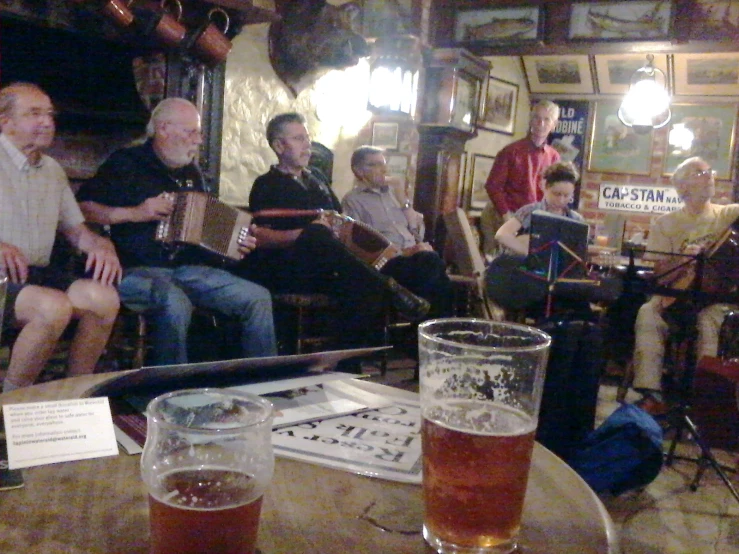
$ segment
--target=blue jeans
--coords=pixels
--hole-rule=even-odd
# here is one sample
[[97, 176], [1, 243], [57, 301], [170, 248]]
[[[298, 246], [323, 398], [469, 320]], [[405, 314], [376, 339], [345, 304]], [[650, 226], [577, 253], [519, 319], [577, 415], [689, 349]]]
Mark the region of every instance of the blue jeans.
[[145, 312], [152, 325], [152, 364], [157, 365], [187, 363], [187, 334], [191, 319], [193, 307], [207, 308], [239, 321], [241, 330], [241, 344], [244, 357], [258, 357], [273, 356], [277, 354], [270, 293], [267, 289], [220, 269], [202, 265], [186, 265], [175, 268], [139, 267], [126, 270], [119, 288], [120, 301], [128, 308], [138, 312]]

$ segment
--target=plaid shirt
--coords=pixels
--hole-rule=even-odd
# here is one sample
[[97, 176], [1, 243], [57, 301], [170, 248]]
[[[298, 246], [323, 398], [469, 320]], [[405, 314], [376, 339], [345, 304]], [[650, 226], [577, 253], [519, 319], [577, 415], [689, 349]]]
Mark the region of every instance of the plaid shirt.
[[37, 165], [31, 165], [27, 157], [14, 146], [5, 136], [0, 134], [0, 242], [12, 244], [21, 250], [28, 259], [30, 265], [47, 266], [57, 231], [70, 229], [84, 222], [84, 218], [75, 199], [63, 169], [53, 158], [43, 155]]

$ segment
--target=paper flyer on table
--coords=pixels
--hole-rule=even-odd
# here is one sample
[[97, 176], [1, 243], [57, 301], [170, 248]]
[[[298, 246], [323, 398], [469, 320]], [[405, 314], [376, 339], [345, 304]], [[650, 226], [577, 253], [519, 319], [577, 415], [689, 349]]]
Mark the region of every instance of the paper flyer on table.
[[108, 399], [104, 397], [72, 400], [14, 404], [2, 406], [7, 442], [9, 468], [14, 469], [60, 462], [117, 455], [118, 451]]
[[273, 431], [272, 440], [276, 456], [313, 463], [369, 476], [410, 483], [421, 483], [422, 461], [421, 453], [420, 408], [418, 403], [396, 401], [392, 404], [381, 408], [324, 420], [303, 423]]

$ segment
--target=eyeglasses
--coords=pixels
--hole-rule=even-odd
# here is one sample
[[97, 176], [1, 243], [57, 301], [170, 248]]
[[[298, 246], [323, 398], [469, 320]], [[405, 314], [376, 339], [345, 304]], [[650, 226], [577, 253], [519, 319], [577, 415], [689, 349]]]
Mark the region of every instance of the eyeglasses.
[[689, 177], [697, 177], [699, 178], [707, 176], [714, 177], [716, 176], [716, 171], [711, 169], [699, 169], [692, 172], [687, 175]]

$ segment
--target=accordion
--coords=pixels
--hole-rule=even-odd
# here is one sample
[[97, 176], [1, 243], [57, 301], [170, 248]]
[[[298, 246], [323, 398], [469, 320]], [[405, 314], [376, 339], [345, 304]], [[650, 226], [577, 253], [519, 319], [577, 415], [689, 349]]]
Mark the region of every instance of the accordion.
[[373, 228], [348, 216], [340, 214], [334, 211], [324, 211], [323, 218], [328, 221], [334, 234], [339, 241], [364, 262], [379, 271], [389, 260], [400, 254], [399, 250], [385, 237]]
[[373, 268], [379, 270], [391, 259], [401, 254], [400, 250], [378, 231], [366, 224], [332, 210], [276, 208], [261, 210], [253, 214], [254, 220], [269, 226], [269, 220], [275, 218], [307, 218], [314, 219], [321, 218], [328, 223], [336, 239], [362, 261]]
[[167, 244], [187, 244], [201, 247], [209, 251], [234, 260], [240, 260], [242, 256], [239, 252], [239, 242], [247, 236], [252, 217], [248, 213], [228, 205], [209, 194], [202, 192], [174, 192], [174, 209], [168, 218], [160, 222], [156, 229], [155, 240]]

